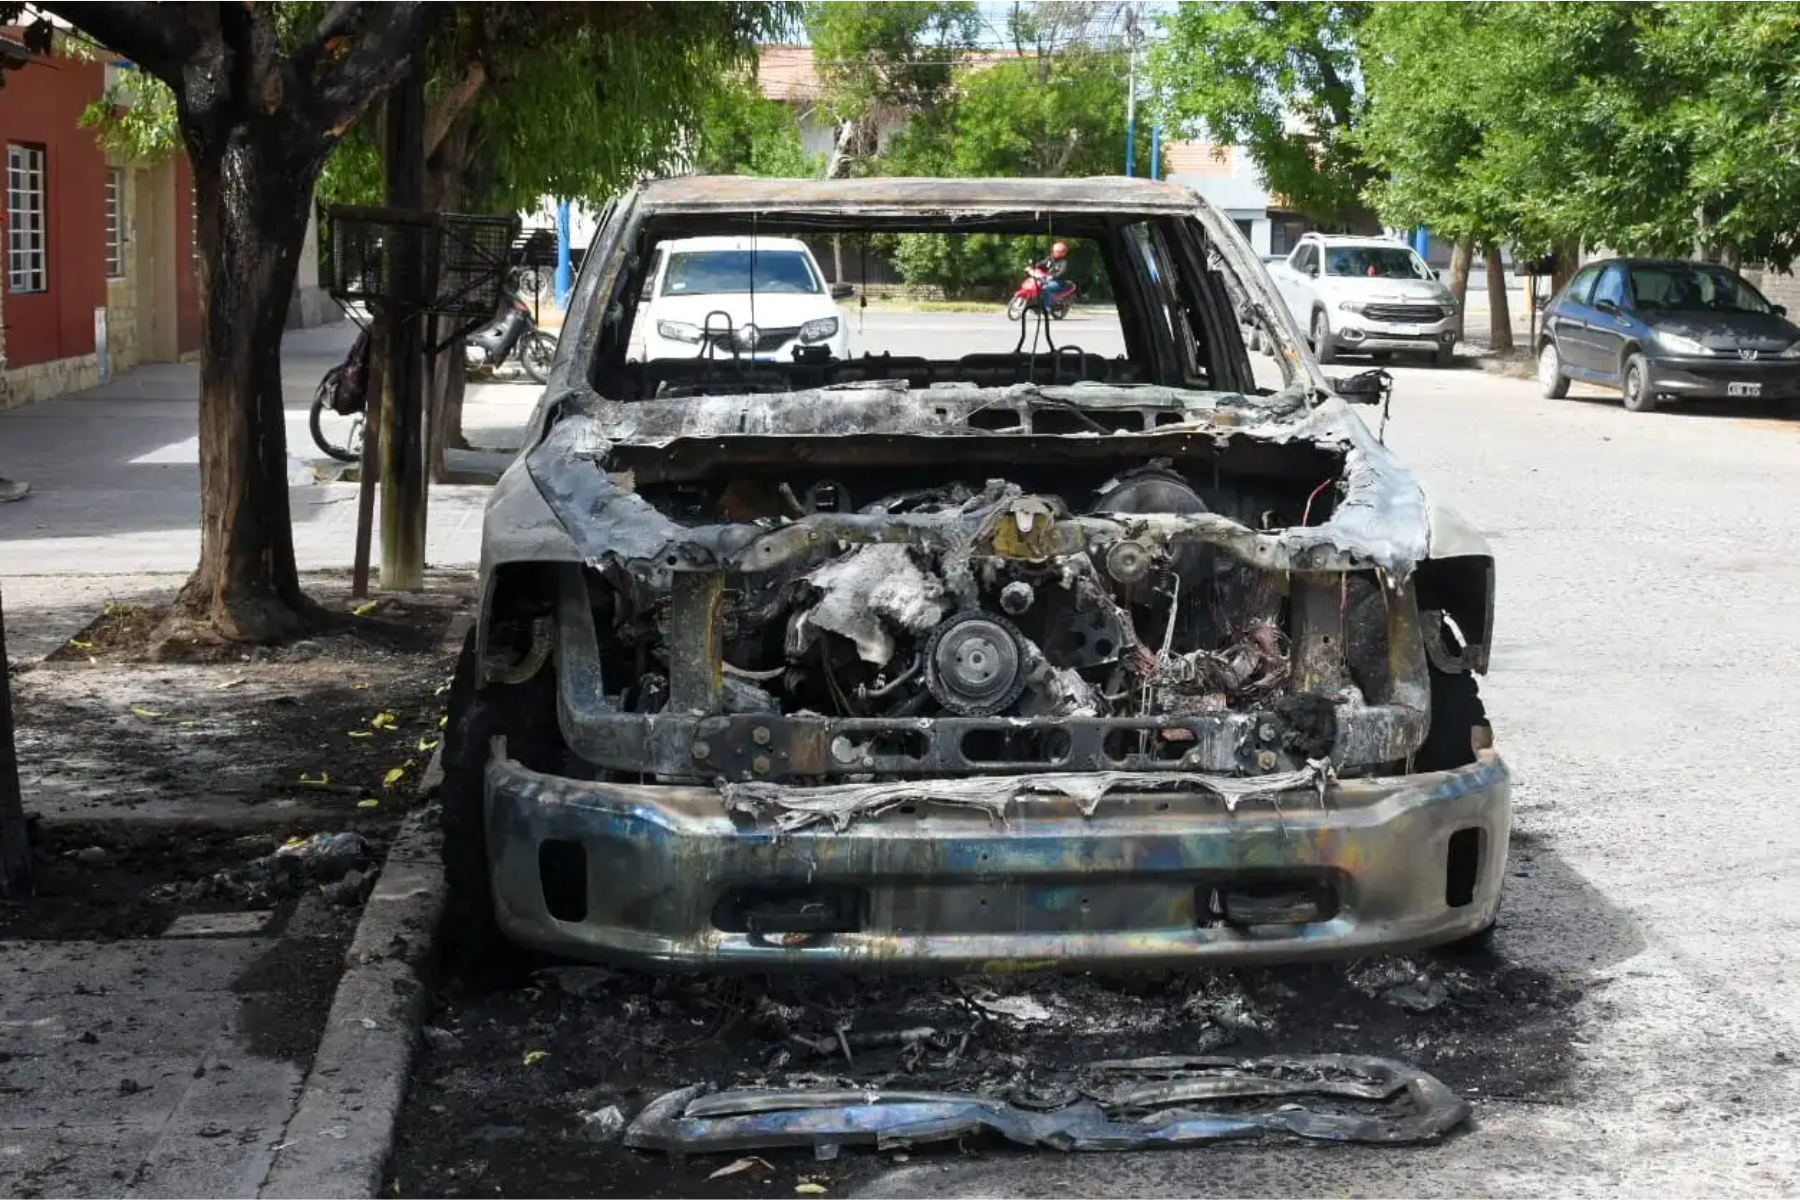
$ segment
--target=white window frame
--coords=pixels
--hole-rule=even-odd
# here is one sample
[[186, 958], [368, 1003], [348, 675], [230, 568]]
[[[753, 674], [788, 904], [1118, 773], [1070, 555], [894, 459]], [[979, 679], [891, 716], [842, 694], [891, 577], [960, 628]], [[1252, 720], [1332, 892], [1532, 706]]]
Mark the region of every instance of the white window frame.
[[47, 151], [42, 145], [7, 143], [7, 289], [12, 295], [48, 292], [47, 181]]
[[105, 215], [106, 278], [110, 281], [123, 280], [127, 275], [124, 227], [125, 188], [126, 184], [123, 169], [107, 168]]

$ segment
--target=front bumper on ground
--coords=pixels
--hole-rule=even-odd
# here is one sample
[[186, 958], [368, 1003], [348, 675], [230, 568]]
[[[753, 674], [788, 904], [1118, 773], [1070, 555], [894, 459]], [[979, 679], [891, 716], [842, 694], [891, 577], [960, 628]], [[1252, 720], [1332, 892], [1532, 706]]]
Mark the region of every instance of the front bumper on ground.
[[[1770, 357], [1747, 361], [1740, 358], [1710, 357], [1657, 357], [1649, 360], [1649, 387], [1654, 394], [1699, 399], [1752, 398], [1761, 399], [1792, 399], [1800, 396], [1800, 360]], [[1734, 396], [1730, 385], [1744, 383], [1761, 385], [1756, 397]]]
[[962, 810], [910, 804], [837, 830], [812, 828], [788, 833], [728, 809], [718, 792], [706, 787], [585, 782], [533, 772], [507, 758], [499, 742], [486, 774], [486, 823], [497, 915], [504, 931], [519, 943], [574, 956], [669, 966], [763, 969], [1032, 969], [1280, 962], [1356, 955], [1444, 942], [1482, 930], [1499, 907], [1510, 823], [1509, 772], [1491, 750], [1463, 769], [1404, 777], [1334, 781], [1325, 788], [1228, 804], [1205, 793], [1119, 789], [1084, 816], [1076, 802], [1053, 796], [1016, 799], [999, 822]]

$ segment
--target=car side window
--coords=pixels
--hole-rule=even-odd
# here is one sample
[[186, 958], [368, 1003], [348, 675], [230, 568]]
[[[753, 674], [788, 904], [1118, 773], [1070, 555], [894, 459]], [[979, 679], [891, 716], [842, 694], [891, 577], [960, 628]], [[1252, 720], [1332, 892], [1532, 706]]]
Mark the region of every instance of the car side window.
[[1307, 275], [1313, 274], [1316, 270], [1318, 259], [1318, 254], [1315, 245], [1307, 244], [1299, 248], [1296, 254], [1294, 266], [1299, 273]]
[[1604, 302], [1609, 302], [1614, 306], [1623, 310], [1626, 306], [1626, 273], [1622, 266], [1615, 265], [1608, 268], [1603, 272], [1595, 289], [1592, 305], [1598, 307]]
[[1584, 305], [1589, 304], [1592, 290], [1602, 268], [1597, 265], [1584, 268], [1577, 273], [1567, 287], [1565, 298], [1570, 302]]

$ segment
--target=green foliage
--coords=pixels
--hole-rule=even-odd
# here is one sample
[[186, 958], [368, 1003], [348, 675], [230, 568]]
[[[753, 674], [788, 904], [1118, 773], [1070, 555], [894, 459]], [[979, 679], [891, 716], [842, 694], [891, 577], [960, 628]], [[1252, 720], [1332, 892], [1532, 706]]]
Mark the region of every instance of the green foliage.
[[1365, 3], [1198, 0], [1160, 18], [1164, 35], [1149, 55], [1147, 75], [1168, 129], [1201, 129], [1213, 142], [1244, 145], [1271, 191], [1286, 196], [1301, 211], [1321, 221], [1340, 222], [1355, 214], [1370, 173], [1349, 139], [1362, 105], [1357, 86], [1357, 34], [1375, 5]]
[[674, 4], [638, 3], [455, 4], [433, 40], [431, 104], [452, 103], [472, 74], [477, 73], [474, 102], [460, 115], [476, 158], [465, 167], [465, 191], [479, 191], [478, 204], [504, 212], [530, 207], [545, 194], [597, 203], [641, 177], [679, 168], [685, 136], [702, 126], [710, 97], [737, 76], [760, 39], [783, 33], [799, 10], [795, 4], [738, 2]]
[[[1120, 174], [1126, 155], [1126, 85], [1122, 55], [1079, 48], [1068, 53], [1037, 60], [1007, 61], [963, 70], [955, 99], [939, 112], [916, 119], [897, 135], [879, 164], [883, 174], [966, 177], [1075, 177]], [[1044, 256], [1055, 239], [1055, 229], [1047, 225], [1041, 236], [1019, 238], [978, 235], [904, 234], [895, 239], [894, 262], [908, 283], [937, 284], [953, 295], [1016, 286], [1027, 262]], [[1084, 244], [1072, 244], [1071, 274], [1089, 295], [1104, 295], [1106, 283], [1096, 251]], [[1140, 136], [1135, 147], [1135, 171], [1149, 175], [1150, 138]]]
[[837, 0], [806, 5], [805, 24], [818, 63], [826, 111], [838, 120], [858, 120], [880, 106], [929, 112], [941, 100], [953, 79], [954, 65], [973, 46], [981, 25], [977, 5], [967, 0], [930, 0], [921, 3]]
[[825, 156], [804, 154], [797, 117], [790, 106], [763, 96], [753, 76], [738, 73], [707, 97], [695, 147], [695, 171], [705, 174], [735, 174], [778, 177], [820, 177]]
[[102, 149], [126, 159], [157, 159], [175, 152], [181, 144], [175, 96], [167, 84], [143, 72], [127, 71], [79, 116], [79, 127], [95, 130]]
[[1786, 266], [1800, 249], [1792, 184], [1800, 168], [1800, 5], [1614, 3], [1505, 3], [1380, 5], [1360, 30], [1368, 101], [1354, 137], [1373, 172], [1368, 197], [1387, 220], [1397, 224], [1423, 223], [1449, 234], [1508, 241], [1530, 254], [1577, 242], [1624, 251], [1686, 254], [1698, 248]]
[[316, 188], [317, 203], [323, 206], [339, 204], [354, 205], [381, 205], [385, 195], [385, 178], [380, 149], [375, 143], [373, 126], [365, 125], [351, 129], [337, 144], [322, 169]]

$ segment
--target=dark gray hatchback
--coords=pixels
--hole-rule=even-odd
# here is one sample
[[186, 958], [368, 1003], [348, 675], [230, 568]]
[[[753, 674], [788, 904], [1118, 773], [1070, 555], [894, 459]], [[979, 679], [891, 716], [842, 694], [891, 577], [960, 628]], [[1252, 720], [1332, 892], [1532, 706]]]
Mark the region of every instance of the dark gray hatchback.
[[1664, 400], [1732, 398], [1790, 400], [1800, 397], [1800, 328], [1733, 270], [1721, 265], [1670, 259], [1612, 259], [1585, 265], [1549, 304], [1536, 345], [1538, 376], [1545, 397], [1562, 398], [1573, 379], [1619, 388], [1625, 408], [1642, 413]]

